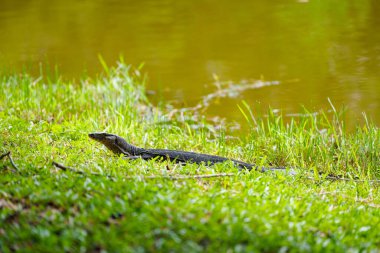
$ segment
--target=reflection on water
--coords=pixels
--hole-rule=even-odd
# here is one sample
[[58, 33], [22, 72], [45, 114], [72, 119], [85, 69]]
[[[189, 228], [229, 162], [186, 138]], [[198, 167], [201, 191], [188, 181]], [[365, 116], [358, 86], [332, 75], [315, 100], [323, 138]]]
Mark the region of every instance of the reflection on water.
[[[108, 63], [115, 62], [122, 54], [126, 62], [138, 66], [142, 61], [149, 76], [148, 88], [157, 91], [156, 102], [159, 98], [183, 100], [183, 106], [195, 106], [204, 95], [213, 91], [214, 75], [220, 80], [241, 83], [245, 80], [260, 79], [278, 82], [282, 84], [244, 91], [236, 98], [223, 100], [220, 105], [210, 106], [208, 115], [218, 115], [241, 121], [243, 117], [236, 104], [243, 99], [253, 107], [282, 109], [285, 113], [298, 113], [302, 104], [311, 110], [329, 109], [328, 97], [338, 107], [344, 105], [348, 108], [347, 116], [352, 125], [364, 111], [380, 126], [380, 28], [380, 2], [376, 0], [351, 1], [345, 0], [318, 1], [314, 0], [277, 0], [273, 1], [257, 0], [230, 1], [226, 0], [183, 1], [165, 0], [161, 1], [147, 0], [136, 1], [108, 0], [68, 0], [64, 1], [30, 0], [0, 0], [0, 64], [2, 68], [19, 70], [26, 65], [37, 71], [39, 61], [58, 65], [63, 74], [69, 76], [80, 76], [84, 70], [91, 74], [101, 71], [101, 67], [97, 58], [100, 53]], [[296, 83], [289, 80], [300, 80]]]

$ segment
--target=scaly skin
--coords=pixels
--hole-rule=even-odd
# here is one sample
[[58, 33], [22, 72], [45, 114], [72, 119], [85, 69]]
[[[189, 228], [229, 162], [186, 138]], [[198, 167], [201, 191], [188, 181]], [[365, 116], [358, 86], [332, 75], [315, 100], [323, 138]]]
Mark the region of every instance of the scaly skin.
[[163, 149], [145, 149], [134, 146], [126, 142], [123, 138], [116, 135], [102, 132], [97, 133], [90, 133], [89, 137], [103, 144], [110, 150], [117, 155], [123, 154], [129, 159], [134, 159], [141, 158], [147, 160], [157, 158], [173, 161], [179, 163], [193, 162], [198, 164], [203, 163], [211, 165], [218, 163], [229, 161], [232, 161], [235, 165], [241, 169], [258, 170], [263, 172], [269, 170], [276, 170], [280, 169], [282, 170], [286, 169], [281, 167], [279, 168], [259, 168], [258, 166], [240, 161], [219, 156], [198, 153], [192, 152], [175, 150]]

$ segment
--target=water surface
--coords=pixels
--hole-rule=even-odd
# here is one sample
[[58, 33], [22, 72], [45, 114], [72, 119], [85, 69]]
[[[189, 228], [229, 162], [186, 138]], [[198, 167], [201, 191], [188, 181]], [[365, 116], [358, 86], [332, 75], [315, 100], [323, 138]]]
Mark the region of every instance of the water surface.
[[62, 74], [69, 77], [80, 77], [84, 71], [91, 75], [101, 71], [98, 54], [111, 64], [117, 61], [120, 55], [124, 56], [125, 62], [136, 66], [145, 62], [144, 71], [149, 75], [148, 88], [157, 92], [152, 99], [157, 102], [161, 99], [180, 101], [177, 106], [193, 106], [205, 95], [215, 90], [213, 84], [216, 76], [220, 81], [230, 81], [237, 84], [248, 83], [256, 79], [280, 81], [279, 85], [268, 86], [258, 89], [246, 90], [233, 99], [222, 99], [207, 110], [207, 115], [226, 117], [230, 120], [245, 121], [237, 106], [244, 99], [252, 108], [279, 109], [285, 114], [299, 113], [302, 104], [312, 111], [330, 108], [328, 97], [338, 109], [344, 105], [347, 109], [346, 120], [352, 125], [363, 119], [362, 112], [366, 113], [376, 124], [380, 125], [380, 2], [376, 0], [351, 1], [347, 0], [291, 0], [246, 0], [234, 1], [222, 0], [186, 1], [162, 0], [158, 1], [148, 0], [133, 1], [117, 0], [49, 0], [0, 0], [0, 65], [3, 69], [20, 70], [26, 65], [38, 73], [39, 63], [43, 62], [58, 66]]

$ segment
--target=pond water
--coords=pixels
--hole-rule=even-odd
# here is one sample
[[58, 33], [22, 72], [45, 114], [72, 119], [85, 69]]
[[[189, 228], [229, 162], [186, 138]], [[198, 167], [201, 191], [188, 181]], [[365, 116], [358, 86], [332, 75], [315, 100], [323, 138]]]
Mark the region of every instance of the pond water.
[[338, 108], [346, 107], [346, 119], [351, 126], [363, 121], [363, 112], [380, 126], [380, 0], [328, 0], [324, 1], [310, 0], [241, 0], [237, 1], [221, 0], [162, 0], [158, 1], [150, 0], [131, 1], [125, 0], [0, 0], [0, 67], [7, 70], [20, 70], [25, 66], [38, 72], [39, 61], [58, 66], [63, 76], [80, 77], [85, 71], [91, 75], [101, 71], [98, 54], [102, 55], [107, 63], [114, 64], [121, 54], [127, 63], [137, 66], [144, 62], [143, 71], [148, 74], [148, 89], [156, 92], [151, 98], [156, 102], [162, 100], [177, 101], [177, 106], [193, 106], [204, 96], [215, 91], [215, 80], [240, 85], [248, 85], [256, 80], [275, 81], [277, 85], [270, 85], [255, 89], [245, 89], [232, 98], [222, 98], [207, 110], [207, 116], [219, 116], [240, 122], [244, 119], [237, 106], [243, 100], [257, 110], [277, 109], [288, 115], [301, 112], [302, 104], [312, 112], [322, 109], [331, 109], [328, 99]]

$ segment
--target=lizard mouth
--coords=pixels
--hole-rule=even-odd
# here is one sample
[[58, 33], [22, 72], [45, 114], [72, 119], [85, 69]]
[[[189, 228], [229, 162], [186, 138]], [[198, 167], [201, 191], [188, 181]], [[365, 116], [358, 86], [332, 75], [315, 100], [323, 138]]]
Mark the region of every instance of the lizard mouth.
[[96, 133], [92, 133], [88, 134], [88, 136], [92, 139], [96, 139]]

